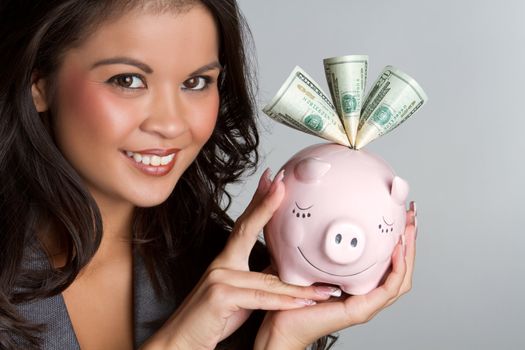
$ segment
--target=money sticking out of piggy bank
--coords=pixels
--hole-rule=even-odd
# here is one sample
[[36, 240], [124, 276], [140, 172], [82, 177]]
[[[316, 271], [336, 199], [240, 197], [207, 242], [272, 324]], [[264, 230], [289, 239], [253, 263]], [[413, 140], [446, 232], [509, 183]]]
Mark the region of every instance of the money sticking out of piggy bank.
[[391, 167], [381, 158], [363, 150], [355, 150], [336, 144], [319, 144], [304, 149], [296, 154], [284, 165], [286, 194], [280, 206], [264, 229], [265, 239], [281, 280], [288, 283], [305, 286], [318, 282], [338, 285], [345, 293], [357, 295], [365, 294], [376, 287], [390, 266], [393, 249], [404, 232], [406, 219], [405, 204], [409, 190], [409, 184], [394, 173]]

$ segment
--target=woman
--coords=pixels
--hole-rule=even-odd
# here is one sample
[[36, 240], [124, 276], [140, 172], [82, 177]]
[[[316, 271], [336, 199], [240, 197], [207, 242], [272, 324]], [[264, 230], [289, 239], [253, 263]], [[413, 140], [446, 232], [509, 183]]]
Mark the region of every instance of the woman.
[[[322, 303], [341, 291], [329, 286], [296, 287], [284, 284], [272, 275], [258, 272], [269, 266], [265, 250], [255, 239], [284, 196], [283, 173], [277, 175], [272, 183], [266, 170], [250, 205], [234, 225], [226, 213], [230, 198], [224, 187], [256, 165], [258, 141], [250, 82], [243, 45], [243, 23], [234, 0], [113, 1], [69, 0], [61, 1], [3, 1], [1, 7], [1, 44], [0, 85], [0, 245], [0, 348], [163, 349], [248, 349], [300, 349], [329, 333], [364, 321], [409, 289], [414, 256], [414, 225], [407, 225], [406, 264], [400, 245], [393, 256], [393, 271], [382, 286], [366, 296]], [[329, 347], [326, 336], [315, 343], [317, 348]], [[264, 314], [250, 310], [271, 310]]]

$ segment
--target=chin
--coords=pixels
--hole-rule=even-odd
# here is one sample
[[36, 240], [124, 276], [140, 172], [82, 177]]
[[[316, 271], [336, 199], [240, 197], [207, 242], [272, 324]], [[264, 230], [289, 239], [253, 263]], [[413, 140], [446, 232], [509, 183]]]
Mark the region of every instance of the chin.
[[153, 207], [161, 204], [167, 200], [170, 194], [171, 193], [165, 193], [167, 194], [160, 195], [160, 194], [144, 196], [137, 197], [130, 201], [131, 202], [136, 206], [139, 207]]

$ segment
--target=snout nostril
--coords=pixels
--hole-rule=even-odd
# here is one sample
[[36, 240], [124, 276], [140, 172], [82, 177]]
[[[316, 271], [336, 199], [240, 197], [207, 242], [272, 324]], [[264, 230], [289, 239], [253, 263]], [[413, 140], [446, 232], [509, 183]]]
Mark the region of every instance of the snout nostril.
[[352, 247], [356, 247], [358, 242], [359, 241], [355, 238], [353, 238], [350, 243]]
[[342, 236], [341, 234], [337, 234], [335, 237], [335, 240], [336, 244], [340, 244], [341, 240], [342, 240]]

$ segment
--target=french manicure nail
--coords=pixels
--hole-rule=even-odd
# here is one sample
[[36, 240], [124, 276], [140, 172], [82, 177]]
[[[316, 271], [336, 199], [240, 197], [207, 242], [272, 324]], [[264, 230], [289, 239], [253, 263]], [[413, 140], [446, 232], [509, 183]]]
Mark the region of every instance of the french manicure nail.
[[263, 174], [259, 182], [258, 189], [256, 190], [261, 191], [265, 190], [264, 191], [268, 190], [269, 186], [271, 183], [271, 172], [270, 168], [267, 168], [263, 173]]
[[311, 305], [315, 305], [316, 303], [315, 301], [308, 299], [296, 298], [295, 301], [297, 304], [302, 305], [310, 306]]
[[284, 175], [284, 169], [277, 174], [272, 183], [271, 188], [269, 194], [273, 194], [277, 188], [278, 183], [283, 181]]
[[274, 180], [275, 183], [281, 182], [284, 178], [285, 174], [285, 170], [283, 168], [277, 175], [275, 179]]
[[272, 172], [270, 168], [268, 167], [265, 171], [265, 180], [269, 183], [271, 182]]
[[411, 203], [411, 209], [413, 212], [415, 217], [416, 215], [417, 217], [417, 208], [416, 203], [417, 202], [413, 201]]
[[314, 286], [316, 293], [322, 296], [328, 296], [339, 297], [343, 294], [342, 293], [341, 289], [335, 287], [325, 286]]

